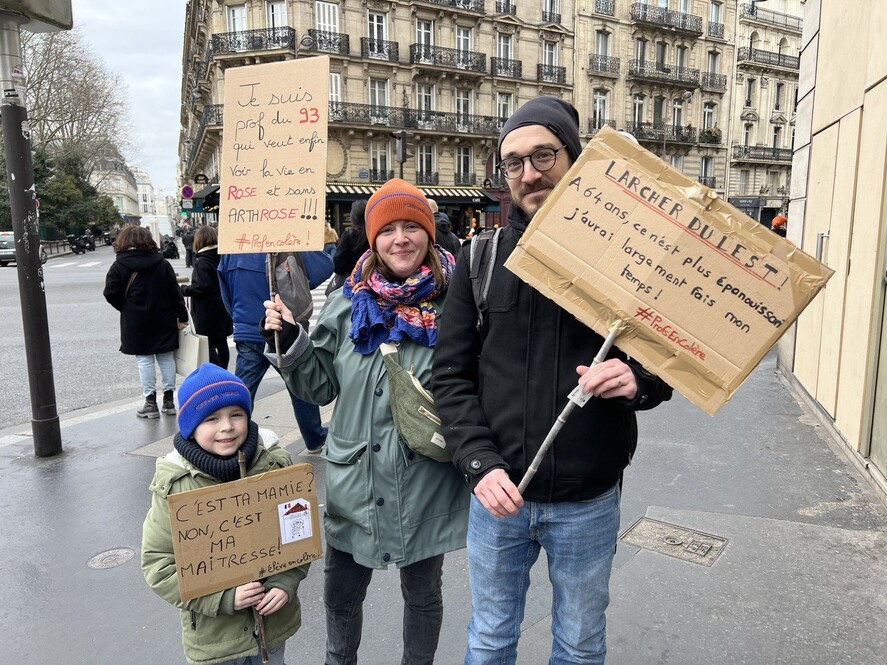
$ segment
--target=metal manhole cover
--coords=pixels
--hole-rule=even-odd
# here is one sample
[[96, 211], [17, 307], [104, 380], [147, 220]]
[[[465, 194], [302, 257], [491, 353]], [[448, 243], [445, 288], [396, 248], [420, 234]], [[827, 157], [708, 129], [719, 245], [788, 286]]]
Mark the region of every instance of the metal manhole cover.
[[117, 548], [98, 553], [92, 557], [87, 562], [87, 566], [93, 569], [101, 570], [116, 567], [126, 563], [134, 557], [134, 552], [131, 548]]
[[711, 567], [728, 543], [728, 539], [697, 531], [676, 525], [642, 517], [621, 535], [620, 541], [686, 561]]

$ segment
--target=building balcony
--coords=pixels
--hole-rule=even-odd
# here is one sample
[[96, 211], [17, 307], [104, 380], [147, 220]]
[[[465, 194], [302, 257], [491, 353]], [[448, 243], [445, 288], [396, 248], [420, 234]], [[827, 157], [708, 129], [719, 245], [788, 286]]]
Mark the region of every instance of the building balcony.
[[476, 186], [477, 182], [477, 178], [476, 174], [472, 173], [466, 173], [456, 172], [454, 175], [454, 186]]
[[371, 126], [375, 125], [445, 132], [452, 134], [475, 134], [491, 136], [498, 135], [505, 119], [486, 116], [413, 109], [385, 106], [338, 102], [329, 102], [329, 123], [336, 123]]
[[496, 0], [496, 13], [501, 14], [509, 14], [516, 17], [517, 12], [516, 5], [512, 2], [500, 0]]
[[596, 118], [590, 118], [588, 122], [588, 132], [591, 134], [596, 134], [600, 128], [606, 125], [610, 126], [614, 129], [616, 128], [616, 124], [615, 120], [610, 119]]
[[679, 67], [651, 61], [633, 60], [629, 64], [629, 76], [641, 79], [666, 83], [682, 87], [699, 87], [700, 73], [698, 69]]
[[454, 49], [422, 44], [411, 44], [410, 49], [410, 63], [412, 64], [461, 69], [467, 72], [474, 72], [481, 74], [486, 73], [486, 54], [478, 52]]
[[492, 57], [492, 76], [504, 76], [521, 79], [522, 77], [522, 63], [520, 60]]
[[713, 189], [716, 188], [716, 179], [714, 176], [710, 176], [700, 175], [698, 179], [698, 182], [703, 185], [709, 187]]
[[399, 43], [386, 40], [381, 40], [363, 37], [361, 40], [361, 56], [365, 58], [384, 60], [392, 62], [397, 62], [399, 58]]
[[742, 4], [740, 7], [740, 19], [753, 21], [801, 33], [803, 28], [803, 19], [800, 17], [789, 15], [767, 9], [763, 9], [752, 4]]
[[733, 144], [733, 161], [740, 162], [775, 163], [791, 165], [792, 160], [792, 150], [788, 149], [765, 146], [753, 146]]
[[485, 14], [485, 0], [420, 0], [423, 2], [429, 4], [465, 10], [482, 14]]
[[435, 186], [439, 185], [439, 172], [420, 171], [416, 171], [416, 183], [419, 185], [426, 185]]
[[630, 17], [632, 22], [662, 28], [669, 28], [679, 32], [695, 36], [703, 35], [702, 24], [702, 17], [652, 6], [642, 2], [638, 2], [631, 5], [630, 10]]
[[709, 21], [708, 26], [708, 36], [716, 38], [723, 39], [724, 37], [724, 24]]
[[541, 82], [554, 83], [562, 85], [566, 85], [566, 68], [558, 66], [541, 64], [537, 64], [537, 80]]
[[561, 14], [552, 12], [542, 11], [542, 22], [547, 23], [552, 23], [561, 24]]
[[611, 16], [615, 16], [615, 0], [595, 0], [594, 8], [594, 12], [600, 14]]
[[308, 33], [313, 39], [313, 45], [304, 48], [307, 50], [343, 55], [348, 55], [350, 52], [350, 40], [349, 35], [343, 33], [324, 31], [309, 28]]
[[186, 169], [189, 172], [203, 148], [207, 131], [211, 129], [216, 129], [221, 130], [223, 123], [223, 104], [216, 104], [214, 105], [208, 105], [204, 107], [201, 119], [194, 137], [190, 142], [190, 149]]
[[716, 127], [702, 129], [699, 133], [699, 144], [716, 145], [721, 145], [722, 141], [722, 133], [720, 129]]
[[660, 144], [664, 143], [680, 143], [689, 144], [696, 143], [696, 129], [688, 126], [680, 126], [664, 125], [660, 123], [628, 123], [625, 129], [630, 133], [639, 141], [651, 142]]
[[795, 70], [799, 70], [799, 57], [748, 47], [742, 47], [738, 49], [737, 61], [740, 63], [747, 63], [758, 65], [778, 67]]
[[727, 76], [713, 72], [703, 72], [701, 75], [701, 85], [703, 89], [722, 91], [726, 91], [727, 85]]
[[620, 58], [608, 56], [591, 54], [589, 58], [588, 72], [608, 76], [618, 76], [620, 69]]
[[369, 182], [378, 183], [383, 183], [394, 178], [394, 170], [374, 169], [368, 170]]
[[281, 49], [296, 50], [296, 33], [293, 27], [282, 27], [221, 33], [212, 35], [211, 49], [214, 56], [247, 52], [276, 50]]

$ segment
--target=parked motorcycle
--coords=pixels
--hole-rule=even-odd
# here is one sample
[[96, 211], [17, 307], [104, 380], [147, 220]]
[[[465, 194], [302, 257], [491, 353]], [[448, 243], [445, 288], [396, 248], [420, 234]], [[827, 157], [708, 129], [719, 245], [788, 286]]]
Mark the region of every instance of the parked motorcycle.
[[91, 234], [85, 233], [77, 239], [80, 244], [84, 249], [86, 251], [95, 251], [96, 247], [94, 240]]
[[73, 234], [68, 234], [65, 238], [67, 241], [71, 250], [74, 254], [78, 254], [85, 253], [86, 249], [82, 245], [78, 237]]
[[105, 245], [109, 246], [113, 244], [114, 239], [115, 239], [109, 231], [105, 231], [102, 235], [103, 240]]

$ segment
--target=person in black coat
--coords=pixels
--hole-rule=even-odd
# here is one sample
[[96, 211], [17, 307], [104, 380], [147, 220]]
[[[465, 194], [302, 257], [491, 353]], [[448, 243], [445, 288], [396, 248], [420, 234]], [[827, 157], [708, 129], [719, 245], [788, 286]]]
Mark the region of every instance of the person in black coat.
[[162, 412], [168, 415], [176, 415], [174, 397], [176, 374], [174, 352], [178, 347], [178, 332], [187, 326], [188, 313], [172, 266], [163, 258], [147, 227], [127, 226], [118, 235], [113, 245], [117, 257], [108, 272], [103, 294], [108, 303], [120, 312], [121, 353], [136, 356], [145, 400], [143, 407], [137, 411], [137, 416], [144, 418], [159, 418], [156, 394], [156, 379], [155, 362], [160, 368], [164, 394]]
[[217, 247], [218, 235], [214, 228], [207, 226], [201, 226], [195, 236], [193, 248], [196, 256], [190, 284], [182, 286], [182, 295], [191, 298], [191, 311], [195, 332], [208, 337], [210, 362], [227, 370], [230, 357], [227, 337], [233, 333], [233, 322], [223, 303], [217, 270], [220, 260]]
[[182, 240], [185, 252], [186, 267], [192, 267], [194, 262], [194, 250], [193, 245], [195, 237], [195, 232], [189, 225], [184, 231], [182, 235]]
[[366, 198], [352, 202], [350, 227], [342, 233], [335, 253], [333, 257], [335, 274], [330, 287], [327, 291], [328, 294], [343, 284], [345, 279], [350, 275], [361, 256], [369, 249], [369, 243], [366, 236], [364, 215], [367, 203]]

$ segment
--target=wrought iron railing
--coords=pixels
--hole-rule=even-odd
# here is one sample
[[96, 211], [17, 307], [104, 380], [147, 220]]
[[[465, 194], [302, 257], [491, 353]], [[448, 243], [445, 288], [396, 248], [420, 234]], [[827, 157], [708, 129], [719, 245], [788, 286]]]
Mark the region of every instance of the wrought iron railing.
[[490, 135], [498, 134], [506, 119], [487, 116], [419, 110], [397, 107], [340, 102], [329, 102], [329, 122], [365, 125], [382, 125], [459, 133], [468, 133]]
[[537, 81], [561, 84], [566, 84], [566, 68], [558, 66], [541, 64], [537, 64]]
[[652, 6], [642, 2], [631, 4], [630, 11], [631, 21], [662, 27], [667, 27], [696, 35], [702, 35], [702, 17]]
[[394, 178], [394, 170], [387, 170], [371, 169], [368, 173], [369, 178], [370, 182], [378, 183], [381, 182], [385, 182]]
[[505, 0], [496, 0], [496, 12], [500, 14], [509, 14], [516, 17], [516, 5], [512, 2]]
[[223, 124], [223, 116], [224, 108], [223, 104], [216, 104], [212, 105], [208, 105], [204, 107], [202, 122], [208, 125], [219, 125]]
[[701, 77], [701, 87], [706, 88], [720, 90], [726, 90], [727, 80], [727, 76], [713, 72], [702, 72]]
[[419, 44], [411, 44], [410, 49], [410, 64], [425, 64], [455, 68], [482, 73], [486, 72], [486, 54], [478, 52], [440, 47], [431, 45]]
[[733, 159], [739, 161], [766, 161], [791, 163], [792, 159], [792, 149], [777, 148], [765, 146], [752, 146], [733, 144]]
[[223, 122], [223, 104], [216, 104], [214, 105], [208, 105], [204, 107], [202, 116], [190, 148], [186, 169], [189, 172], [199, 152], [200, 145], [203, 141], [207, 126], [221, 125]]
[[664, 125], [660, 123], [628, 123], [625, 130], [632, 134], [640, 141], [656, 142], [687, 143], [696, 143], [696, 128], [668, 125]]
[[799, 69], [799, 57], [748, 47], [741, 47], [738, 51], [738, 61], [745, 61], [774, 66], [793, 69]]
[[492, 75], [506, 76], [520, 79], [522, 76], [522, 63], [520, 60], [492, 57]]
[[212, 34], [211, 48], [213, 55], [246, 51], [260, 51], [284, 48], [296, 50], [296, 32], [291, 26], [280, 27]]
[[712, 188], [716, 188], [716, 179], [714, 176], [710, 176], [700, 175], [698, 182], [703, 185]]
[[708, 26], [708, 35], [712, 37], [720, 38], [724, 38], [724, 24], [709, 21]]
[[399, 57], [399, 46], [398, 42], [363, 37], [361, 39], [361, 56], [365, 58], [386, 60], [392, 62], [397, 62]]
[[590, 118], [588, 122], [588, 132], [592, 134], [596, 133], [599, 129], [605, 125], [609, 125], [611, 127], [615, 129], [616, 128], [616, 124], [615, 120], [610, 119], [594, 118]]
[[484, 0], [421, 0], [424, 2], [440, 6], [454, 7], [457, 8], [481, 13], [485, 13]]
[[476, 174], [472, 173], [466, 173], [456, 172], [454, 175], [454, 184], [457, 186], [475, 186], [477, 183], [477, 178]]
[[416, 183], [420, 185], [430, 185], [435, 186], [439, 184], [439, 172], [417, 171], [416, 174]]
[[589, 56], [589, 71], [605, 74], [611, 74], [618, 75], [620, 70], [620, 58], [602, 55], [593, 54]]
[[615, 16], [615, 0], [595, 0], [595, 6], [594, 10], [596, 14], [597, 13], [611, 16]]
[[661, 81], [680, 85], [699, 86], [700, 73], [698, 69], [693, 69], [649, 61], [633, 60], [629, 64], [629, 75], [636, 77]]
[[803, 18], [757, 7], [753, 4], [742, 4], [740, 7], [740, 18], [746, 18], [793, 30], [798, 32], [802, 32], [803, 26]]
[[722, 142], [722, 132], [718, 127], [703, 128], [699, 133], [699, 144], [720, 145]]
[[551, 23], [555, 23], [559, 24], [561, 21], [561, 14], [552, 12], [542, 11], [542, 22]]
[[310, 29], [309, 28], [308, 33], [313, 39], [313, 44], [309, 47], [305, 47], [311, 50], [346, 55], [350, 54], [350, 39], [348, 34]]

